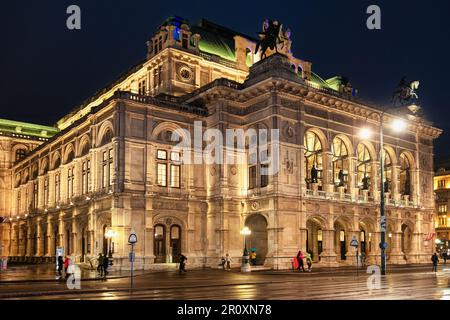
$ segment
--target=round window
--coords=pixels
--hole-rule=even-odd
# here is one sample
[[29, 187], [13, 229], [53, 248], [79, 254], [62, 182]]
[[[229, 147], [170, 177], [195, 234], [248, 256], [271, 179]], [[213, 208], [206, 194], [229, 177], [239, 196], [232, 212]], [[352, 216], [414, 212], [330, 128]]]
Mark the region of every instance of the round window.
[[183, 81], [187, 82], [192, 80], [193, 74], [191, 70], [187, 67], [181, 67], [179, 71], [179, 74], [181, 78]]

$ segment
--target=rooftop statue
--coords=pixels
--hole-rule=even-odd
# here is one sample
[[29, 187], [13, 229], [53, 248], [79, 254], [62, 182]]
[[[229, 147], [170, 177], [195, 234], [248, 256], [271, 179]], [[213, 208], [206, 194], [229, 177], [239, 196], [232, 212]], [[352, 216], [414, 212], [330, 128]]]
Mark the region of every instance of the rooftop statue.
[[416, 91], [419, 87], [420, 83], [419, 81], [414, 81], [409, 84], [407, 83], [406, 78], [407, 77], [403, 77], [400, 82], [396, 90], [393, 95], [393, 103], [395, 104], [400, 103], [400, 105], [405, 105], [409, 103], [414, 99], [418, 99], [418, 95], [417, 95]]
[[268, 49], [269, 49], [278, 53], [279, 48], [283, 53], [290, 53], [291, 41], [291, 30], [287, 29], [284, 33], [283, 31], [283, 27], [278, 21], [274, 20], [270, 20], [266, 19], [263, 24], [262, 30], [259, 34], [259, 41], [257, 45], [255, 51], [255, 55], [261, 50], [261, 60], [267, 57], [267, 53]]

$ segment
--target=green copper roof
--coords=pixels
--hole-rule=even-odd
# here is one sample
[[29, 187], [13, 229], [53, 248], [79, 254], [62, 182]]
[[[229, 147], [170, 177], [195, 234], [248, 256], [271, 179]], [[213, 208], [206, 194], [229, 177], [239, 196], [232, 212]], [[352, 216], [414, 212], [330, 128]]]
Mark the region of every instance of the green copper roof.
[[192, 35], [198, 33], [201, 37], [199, 45], [200, 51], [218, 56], [229, 61], [236, 61], [235, 50], [235, 42], [234, 37], [238, 35], [255, 42], [257, 40], [249, 36], [216, 24], [205, 19], [201, 19], [199, 23], [191, 26]]
[[205, 28], [197, 26], [192, 26], [191, 30], [193, 34], [198, 33], [201, 37], [199, 44], [199, 48], [201, 51], [219, 56], [224, 59], [232, 61], [235, 61], [234, 39], [222, 36], [215, 33]]
[[48, 139], [56, 135], [59, 131], [57, 128], [28, 123], [9, 120], [4, 119], [0, 119], [0, 135], [9, 135], [9, 136], [13, 135], [26, 138], [29, 137], [44, 139]]
[[[336, 83], [333, 81], [331, 80], [335, 78], [332, 78], [326, 81], [321, 78], [320, 76], [313, 72], [311, 74], [311, 82], [312, 82], [317, 85], [321, 88], [330, 89], [336, 91], [338, 91], [338, 87], [336, 87]], [[330, 83], [328, 82], [329, 80], [330, 82]]]

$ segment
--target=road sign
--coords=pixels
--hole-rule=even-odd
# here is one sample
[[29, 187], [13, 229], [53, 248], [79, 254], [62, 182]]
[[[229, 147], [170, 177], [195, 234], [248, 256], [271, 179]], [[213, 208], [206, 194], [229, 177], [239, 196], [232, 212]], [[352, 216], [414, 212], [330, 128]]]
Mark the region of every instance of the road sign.
[[381, 232], [386, 232], [386, 216], [381, 216], [380, 224]]
[[350, 244], [352, 247], [358, 247], [359, 245], [359, 243], [355, 236], [353, 236], [353, 238]]
[[136, 234], [132, 233], [129, 237], [128, 241], [130, 244], [134, 244], [137, 243], [137, 238]]

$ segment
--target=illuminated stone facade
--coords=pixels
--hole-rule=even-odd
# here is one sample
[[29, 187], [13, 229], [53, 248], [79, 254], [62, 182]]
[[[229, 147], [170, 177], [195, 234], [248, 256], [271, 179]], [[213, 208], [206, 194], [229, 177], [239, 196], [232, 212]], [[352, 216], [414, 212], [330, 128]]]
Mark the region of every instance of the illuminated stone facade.
[[[280, 54], [272, 54], [261, 62], [255, 52], [256, 40], [208, 22], [190, 26], [180, 18], [167, 20], [149, 41], [147, 59], [117, 81], [58, 122], [59, 133], [8, 168], [10, 184], [3, 185], [1, 199], [6, 199], [3, 229], [4, 253], [14, 261], [49, 261], [54, 257], [56, 247], [62, 247], [80, 263], [110, 249], [105, 234], [110, 228], [116, 232], [113, 243], [114, 268], [129, 269], [127, 239], [132, 229], [137, 233], [136, 267], [149, 269], [176, 261], [178, 252], [184, 252], [191, 266], [216, 267], [227, 251], [238, 265], [243, 251], [243, 239], [239, 231], [246, 225], [253, 231], [246, 242], [257, 250], [258, 264], [273, 268], [291, 268], [291, 261], [300, 249], [310, 251], [317, 262], [327, 266], [355, 264], [354, 252], [349, 243], [354, 236], [358, 238], [369, 262], [379, 262], [379, 174], [378, 139], [361, 140], [358, 130], [368, 124], [375, 128], [378, 123], [377, 116], [368, 117], [376, 108], [360, 102], [353, 96], [355, 91], [338, 76], [325, 81], [313, 72], [311, 63], [292, 57], [290, 40], [286, 38]], [[400, 115], [409, 119], [408, 131], [397, 135], [385, 129], [386, 171], [389, 180], [386, 211], [388, 219], [388, 263], [427, 263], [434, 246], [424, 245], [423, 236], [434, 231], [433, 164], [433, 142], [442, 132], [412, 115]], [[267, 177], [260, 175], [261, 165], [179, 164], [170, 139], [172, 131], [183, 128], [193, 136], [195, 121], [201, 121], [204, 129], [279, 129], [280, 166], [278, 174]], [[310, 174], [313, 163], [318, 170], [318, 181], [313, 183]], [[401, 116], [386, 114], [386, 123]], [[364, 177], [371, 178], [366, 191], [362, 182]]]

